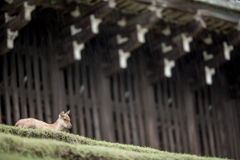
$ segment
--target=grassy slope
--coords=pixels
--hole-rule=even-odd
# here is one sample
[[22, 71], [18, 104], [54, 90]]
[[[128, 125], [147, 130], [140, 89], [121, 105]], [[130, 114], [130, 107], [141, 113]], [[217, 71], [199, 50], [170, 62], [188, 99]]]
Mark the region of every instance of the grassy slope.
[[[121, 144], [98, 141], [93, 140], [79, 136], [71, 134], [61, 132], [57, 131], [39, 130], [34, 130], [30, 129], [28, 130], [2, 125], [0, 125], [0, 132], [5, 132], [0, 134], [0, 152], [5, 152], [10, 153], [15, 152], [23, 156], [27, 156], [40, 157], [44, 158], [49, 159], [49, 157], [53, 158], [74, 159], [138, 159], [166, 159], [170, 160], [183, 159], [204, 159], [208, 160], [219, 159], [217, 158], [207, 158], [184, 154], [179, 154], [171, 153], [160, 151], [154, 149]], [[18, 136], [20, 136], [29, 137], [27, 138], [22, 138]], [[17, 136], [11, 135], [12, 134], [19, 135]], [[45, 138], [44, 140], [38, 138]], [[4, 134], [6, 133], [12, 133], [10, 134]]]

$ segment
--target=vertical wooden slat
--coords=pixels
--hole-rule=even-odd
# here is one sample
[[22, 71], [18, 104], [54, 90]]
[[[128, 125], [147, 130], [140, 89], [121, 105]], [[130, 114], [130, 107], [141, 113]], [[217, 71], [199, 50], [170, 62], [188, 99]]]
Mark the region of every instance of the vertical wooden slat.
[[13, 52], [11, 55], [11, 84], [13, 91], [13, 114], [14, 112], [13, 116], [14, 114], [13, 119], [14, 117], [13, 123], [16, 123], [20, 118], [19, 103], [18, 99], [18, 95], [17, 80], [16, 82], [17, 77], [16, 68], [15, 55]]
[[43, 83], [43, 90], [44, 106], [45, 118], [47, 123], [52, 123], [51, 114], [51, 109], [49, 103], [50, 90], [49, 89], [48, 71], [47, 64], [44, 60], [44, 59], [41, 58], [42, 65], [41, 66], [42, 73]]
[[32, 86], [33, 84], [32, 75], [31, 68], [30, 55], [28, 54], [26, 54], [26, 68], [27, 84], [28, 99], [29, 111], [29, 116], [33, 118], [35, 118], [35, 106], [33, 102], [33, 90]]
[[[21, 106], [21, 118], [27, 118], [27, 111], [26, 102], [25, 91], [23, 79], [24, 79], [23, 66], [25, 64], [21, 63], [23, 62], [21, 53], [18, 53], [17, 52], [18, 65], [19, 81], [20, 98]], [[19, 51], [21, 52], [21, 50]]]
[[220, 146], [221, 148], [221, 142], [219, 132], [219, 128], [220, 128], [218, 124], [219, 124], [218, 121], [218, 117], [217, 117], [219, 110], [219, 106], [215, 105], [216, 104], [215, 97], [218, 95], [214, 92], [213, 91], [213, 87], [211, 87], [210, 92], [210, 97], [212, 102], [213, 114], [213, 123], [214, 121], [213, 125], [215, 140], [216, 146], [215, 144], [216, 150], [216, 156], [221, 157], [221, 151]]
[[170, 90], [172, 101], [172, 110], [174, 117], [173, 115], [174, 127], [176, 139], [176, 145], [175, 150], [180, 153], [182, 152], [182, 146], [180, 140], [180, 131], [179, 126], [180, 128], [179, 123], [179, 117], [177, 113], [177, 109], [176, 107], [177, 107], [174, 87], [175, 87], [174, 84], [174, 83], [172, 80], [170, 83]]
[[[187, 117], [188, 135], [190, 151], [190, 153], [198, 155], [200, 154], [200, 150], [199, 141], [197, 133], [196, 122], [195, 118], [194, 103], [194, 99], [193, 94], [189, 86], [186, 82], [186, 81], [181, 81], [183, 89], [184, 92], [183, 97], [184, 104], [186, 108]], [[183, 77], [182, 77], [182, 80], [186, 79]]]
[[169, 98], [167, 94], [167, 89], [168, 85], [167, 80], [166, 78], [164, 81], [164, 99], [165, 105], [164, 103], [165, 107], [166, 115], [169, 115], [165, 118], [167, 118], [167, 121], [168, 127], [167, 127], [169, 139], [170, 146], [170, 150], [171, 152], [175, 152], [175, 147], [173, 135], [173, 130], [172, 121], [171, 117], [172, 118], [171, 114], [172, 114], [169, 107], [168, 102], [168, 98]]
[[239, 153], [240, 149], [239, 144], [240, 143], [239, 132], [239, 124], [238, 115], [237, 111], [238, 113], [238, 108], [239, 106], [234, 103], [234, 105], [232, 107], [234, 108], [233, 117], [234, 124], [233, 125], [235, 129], [234, 135], [235, 139], [234, 137], [235, 141], [235, 151], [236, 159], [239, 160], [240, 160], [240, 151]]
[[139, 133], [139, 141], [141, 146], [146, 146], [146, 141], [144, 131], [145, 129], [143, 120], [142, 109], [142, 104], [140, 98], [139, 90], [140, 86], [139, 81], [139, 76], [138, 78], [136, 71], [134, 74], [134, 81], [133, 83], [135, 91], [136, 107], [135, 107], [137, 114], [138, 131]]
[[61, 85], [59, 85], [59, 81], [62, 81], [60, 73], [62, 73], [62, 71], [57, 71], [59, 70], [58, 68], [56, 55], [53, 48], [52, 47], [49, 51], [48, 49], [49, 55], [49, 61], [50, 77], [51, 81], [52, 99], [52, 109], [53, 107], [52, 113], [53, 111], [52, 116], [54, 122], [57, 119], [60, 112], [61, 110], [62, 112], [62, 104], [59, 104], [59, 98], [60, 100], [59, 95], [62, 94], [64, 93], [59, 93], [59, 86], [61, 86], [64, 84], [62, 82]]
[[67, 105], [66, 98], [67, 98], [65, 85], [64, 82], [65, 84], [64, 79], [64, 72], [63, 70], [59, 70], [58, 72], [57, 70], [58, 74], [55, 74], [59, 76], [58, 81], [59, 82], [55, 82], [58, 84], [58, 90], [57, 88], [58, 92], [57, 94], [59, 107], [59, 112], [63, 111], [67, 112], [68, 108], [67, 110]]
[[104, 75], [103, 70], [100, 66], [101, 66], [100, 58], [95, 61], [97, 67], [94, 68], [94, 72], [96, 76], [97, 84], [96, 91], [98, 96], [97, 97], [99, 110], [101, 119], [100, 118], [101, 134], [101, 139], [112, 142], [116, 141], [115, 140], [113, 125], [113, 119], [112, 115], [111, 100], [110, 102], [111, 95], [109, 87], [109, 79]]
[[74, 64], [75, 68], [75, 77], [76, 93], [76, 97], [77, 101], [76, 101], [78, 116], [78, 125], [79, 131], [77, 131], [81, 134], [79, 135], [85, 136], [84, 118], [84, 116], [82, 110], [83, 102], [82, 104], [82, 99], [83, 99], [81, 95], [80, 94], [80, 77], [79, 70], [80, 72], [79, 65], [81, 64], [77, 63]]
[[189, 153], [188, 145], [187, 132], [187, 128], [185, 124], [186, 114], [185, 108], [183, 104], [183, 97], [182, 93], [183, 93], [182, 87], [181, 86], [180, 88], [181, 84], [178, 80], [177, 82], [176, 95], [177, 96], [176, 99], [176, 103], [178, 104], [178, 108], [177, 113], [179, 117], [180, 124], [180, 128], [181, 134], [183, 145], [183, 153]]
[[36, 101], [37, 113], [37, 117], [39, 120], [43, 120], [43, 115], [41, 101], [41, 96], [40, 85], [39, 70], [39, 66], [38, 57], [39, 56], [35, 55], [33, 57], [34, 74], [35, 89], [36, 97]]
[[84, 91], [83, 95], [84, 99], [84, 103], [85, 113], [86, 121], [87, 127], [86, 125], [87, 131], [87, 137], [92, 138], [93, 138], [92, 127], [92, 121], [90, 113], [90, 107], [91, 107], [89, 103], [88, 92], [89, 92], [88, 90], [87, 83], [88, 85], [87, 78], [86, 63], [85, 64], [83, 59], [82, 64], [82, 68], [81, 66], [83, 78]]
[[11, 113], [11, 109], [10, 102], [9, 93], [8, 78], [8, 72], [7, 55], [4, 55], [3, 58], [3, 75], [4, 87], [5, 91], [4, 89], [5, 105], [4, 103], [5, 107], [6, 123], [7, 125], [11, 125], [12, 124]]
[[139, 67], [140, 67], [138, 71], [140, 73], [141, 81], [141, 91], [142, 103], [144, 107], [145, 124], [146, 128], [145, 129], [146, 131], [147, 145], [157, 149], [159, 148], [159, 139], [157, 129], [157, 122], [155, 105], [154, 100], [154, 94], [152, 89], [152, 85], [149, 83], [148, 79], [145, 74], [146, 72], [145, 68], [142, 66], [145, 66], [145, 58], [142, 52], [139, 56], [140, 62]]
[[[163, 150], [167, 151], [168, 149], [169, 143], [168, 145], [167, 138], [167, 132], [166, 134], [167, 127], [165, 123], [165, 118], [166, 114], [165, 116], [166, 111], [164, 111], [164, 108], [162, 103], [161, 103], [163, 95], [167, 94], [166, 93], [162, 93], [161, 85], [160, 84], [156, 85], [158, 86], [158, 94], [159, 92], [158, 96], [159, 104], [158, 103], [159, 109], [158, 111], [160, 115], [161, 127], [162, 131], [163, 143]], [[164, 88], [163, 91], [165, 91]], [[165, 100], [164, 102], [166, 103]]]
[[72, 74], [71, 67], [68, 67], [67, 70], [67, 76], [68, 90], [69, 104], [71, 112], [70, 113], [71, 118], [72, 128], [74, 134], [77, 134], [76, 116], [75, 106], [73, 100], [73, 89], [72, 82], [71, 77], [72, 79]]
[[121, 75], [120, 73], [120, 77], [121, 91], [121, 96], [122, 102], [121, 100], [121, 105], [123, 112], [123, 120], [124, 124], [125, 138], [126, 142], [124, 143], [130, 144], [130, 132], [129, 128], [130, 130], [128, 115], [128, 110], [127, 105], [125, 101], [125, 96], [124, 81], [124, 77], [123, 72]]
[[123, 140], [123, 134], [121, 120], [120, 114], [121, 114], [120, 110], [119, 106], [120, 107], [119, 103], [118, 94], [118, 88], [117, 79], [117, 75], [114, 75], [113, 78], [113, 83], [114, 83], [113, 85], [114, 89], [113, 87], [114, 91], [114, 105], [116, 109], [115, 111], [116, 115], [116, 123], [117, 127], [118, 141], [120, 143], [124, 143]]
[[129, 101], [130, 113], [130, 119], [132, 128], [133, 144], [135, 145], [139, 145], [137, 132], [137, 128], [135, 120], [135, 116], [136, 112], [134, 109], [133, 102], [133, 92], [134, 92], [131, 86], [130, 87], [131, 83], [131, 79], [129, 71], [128, 73], [128, 77], [127, 75], [128, 80], [127, 80], [129, 88], [128, 86], [128, 89], [130, 93]]
[[206, 129], [205, 125], [206, 126], [204, 117], [203, 108], [204, 107], [202, 103], [203, 103], [202, 100], [201, 96], [202, 97], [201, 91], [197, 91], [198, 99], [198, 104], [200, 116], [200, 122], [202, 134], [203, 142], [203, 149], [205, 150], [203, 150], [201, 155], [206, 156], [210, 156], [209, 153], [209, 151], [207, 139]]
[[94, 136], [96, 140], [100, 140], [101, 138], [100, 128], [99, 119], [99, 115], [97, 105], [97, 99], [96, 90], [95, 88], [97, 87], [95, 81], [96, 77], [95, 76], [93, 67], [97, 67], [99, 66], [95, 66], [95, 63], [91, 65], [89, 69], [90, 78], [91, 94], [92, 103], [93, 117], [93, 121], [94, 127], [95, 133], [94, 131], [95, 135]]
[[210, 142], [211, 156], [215, 156], [215, 152], [214, 141], [213, 132], [212, 125], [212, 121], [210, 117], [209, 110], [208, 94], [207, 88], [204, 88], [204, 104], [206, 112], [206, 116], [208, 124], [207, 122], [207, 124], [209, 139]]

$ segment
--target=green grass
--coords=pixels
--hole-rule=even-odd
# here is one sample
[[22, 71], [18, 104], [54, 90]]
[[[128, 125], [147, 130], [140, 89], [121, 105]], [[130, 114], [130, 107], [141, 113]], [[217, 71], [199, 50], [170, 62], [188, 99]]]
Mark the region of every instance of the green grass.
[[4, 125], [1, 124], [0, 127], [0, 132], [14, 134], [14, 135], [18, 135], [23, 137], [34, 138], [53, 139], [55, 140], [62, 141], [73, 144], [81, 144], [93, 146], [102, 146], [114, 148], [122, 149], [144, 153], [161, 153], [164, 151], [161, 151], [147, 147], [142, 147], [130, 145], [121, 144], [117, 143], [113, 143], [102, 141], [98, 141], [94, 140], [81, 136], [63, 132], [59, 131], [46, 130], [28, 129], [22, 129], [17, 127]]
[[49, 157], [41, 158], [30, 156], [19, 154], [13, 153], [15, 152], [4, 153], [0, 152], [0, 160], [63, 160], [65, 159], [53, 158]]
[[[26, 160], [31, 159], [31, 157], [35, 157], [48, 159], [52, 158], [61, 159], [70, 159], [74, 160], [83, 159], [89, 159], [93, 160], [104, 159], [113, 159], [111, 160], [120, 159], [136, 159], [140, 160], [147, 159], [155, 159], [178, 160], [188, 160], [192, 159], [203, 160], [216, 160], [220, 158], [215, 158], [201, 157], [192, 155], [171, 153], [157, 150], [155, 149], [115, 143], [111, 143], [102, 141], [98, 141], [90, 139], [84, 137], [62, 132], [56, 131], [44, 130], [22, 129], [14, 127], [4, 125], [0, 125], [0, 158], [2, 153], [6, 157], [18, 157], [22, 158], [27, 157]], [[17, 153], [15, 155], [11, 153]]]

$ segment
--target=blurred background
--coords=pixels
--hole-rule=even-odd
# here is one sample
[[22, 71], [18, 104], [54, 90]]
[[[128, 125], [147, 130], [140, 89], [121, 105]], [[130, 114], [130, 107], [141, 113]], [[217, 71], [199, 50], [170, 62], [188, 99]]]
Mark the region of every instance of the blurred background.
[[94, 139], [143, 146], [147, 146], [162, 150], [181, 153], [188, 153], [206, 156], [226, 157], [240, 160], [240, 107], [240, 88], [239, 84], [240, 76], [240, 58], [239, 54], [240, 40], [240, 1], [235, 0], [104, 0], [6, 0], [0, 2], [0, 124], [14, 125], [19, 119], [31, 117], [53, 124], [57, 119], [60, 112], [71, 110], [70, 116], [73, 127], [69, 132]]

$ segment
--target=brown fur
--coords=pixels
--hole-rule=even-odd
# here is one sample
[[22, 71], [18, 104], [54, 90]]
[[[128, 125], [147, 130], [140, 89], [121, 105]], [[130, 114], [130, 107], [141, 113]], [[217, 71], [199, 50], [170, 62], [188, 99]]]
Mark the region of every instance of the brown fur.
[[59, 116], [58, 120], [53, 124], [49, 124], [39, 120], [32, 118], [28, 118], [19, 120], [15, 125], [17, 127], [24, 128], [29, 129], [27, 128], [40, 129], [45, 129], [58, 130], [62, 130], [64, 128], [71, 128], [72, 126], [70, 122], [70, 119], [68, 115], [71, 112], [69, 111], [65, 113], [63, 112], [60, 113]]

